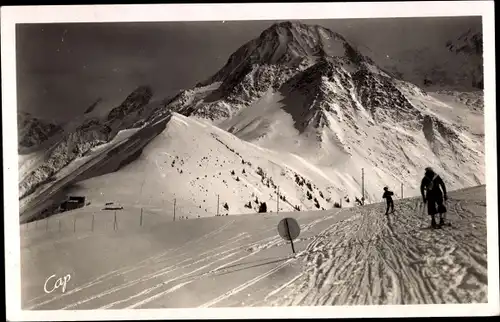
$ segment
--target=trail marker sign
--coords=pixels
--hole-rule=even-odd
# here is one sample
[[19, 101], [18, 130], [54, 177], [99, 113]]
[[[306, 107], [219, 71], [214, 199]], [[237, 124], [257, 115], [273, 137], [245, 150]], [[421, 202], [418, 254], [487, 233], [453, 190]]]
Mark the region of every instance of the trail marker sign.
[[278, 232], [281, 237], [286, 240], [289, 240], [291, 243], [293, 253], [295, 253], [295, 251], [293, 241], [295, 239], [299, 236], [300, 232], [300, 227], [295, 219], [291, 218], [284, 218], [279, 222], [278, 227]]

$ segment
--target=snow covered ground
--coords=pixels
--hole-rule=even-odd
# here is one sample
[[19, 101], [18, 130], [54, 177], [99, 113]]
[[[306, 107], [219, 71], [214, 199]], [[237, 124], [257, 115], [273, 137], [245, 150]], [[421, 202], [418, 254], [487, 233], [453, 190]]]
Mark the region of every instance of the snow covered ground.
[[[82, 209], [51, 218], [50, 226], [45, 226], [45, 221], [21, 226], [21, 272], [23, 309], [49, 310], [56, 309], [188, 308], [207, 307], [289, 306], [375, 304], [485, 303], [488, 299], [485, 186], [450, 192], [448, 218], [454, 227], [430, 231], [428, 217], [423, 215], [419, 199], [395, 200], [396, 211], [387, 218], [383, 204], [319, 211], [198, 218], [173, 222], [170, 216], [158, 216], [157, 220], [139, 227], [137, 212], [119, 212], [120, 229], [113, 231], [111, 214], [104, 220], [102, 212], [95, 216], [99, 229], [91, 231], [91, 217]], [[295, 242], [296, 254], [292, 254], [290, 245], [277, 235], [277, 223], [285, 216], [296, 218], [301, 228], [301, 234]], [[44, 294], [44, 282], [54, 274], [59, 277], [71, 274], [65, 293], [59, 289], [49, 294]], [[78, 217], [78, 228], [73, 232], [73, 219]], [[59, 232], [56, 220], [64, 222]]]

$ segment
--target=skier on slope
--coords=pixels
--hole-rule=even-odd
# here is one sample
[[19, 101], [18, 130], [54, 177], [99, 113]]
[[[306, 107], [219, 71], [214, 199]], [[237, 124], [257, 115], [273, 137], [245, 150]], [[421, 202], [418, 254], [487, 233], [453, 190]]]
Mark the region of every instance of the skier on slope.
[[[444, 225], [444, 213], [446, 212], [446, 208], [443, 203], [443, 197], [446, 202], [447, 198], [447, 193], [445, 185], [443, 181], [440, 176], [435, 173], [432, 168], [428, 167], [425, 170], [425, 174], [421, 182], [421, 186], [420, 188], [424, 204], [427, 202], [428, 208], [428, 215], [430, 215], [432, 219], [431, 224], [431, 228], [440, 228], [440, 226]], [[435, 217], [438, 212], [440, 216], [440, 221], [438, 226], [436, 223]]]
[[394, 203], [392, 197], [394, 193], [392, 191], [388, 190], [388, 187], [384, 187], [384, 193], [382, 197], [383, 198], [385, 198], [387, 203], [387, 207], [385, 215], [388, 215], [389, 211], [390, 208], [392, 213], [393, 211], [394, 213]]

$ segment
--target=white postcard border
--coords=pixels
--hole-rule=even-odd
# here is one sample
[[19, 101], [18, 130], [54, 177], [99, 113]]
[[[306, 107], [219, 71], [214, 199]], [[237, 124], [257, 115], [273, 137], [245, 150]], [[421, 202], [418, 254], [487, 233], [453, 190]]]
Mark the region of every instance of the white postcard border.
[[[105, 320], [128, 319], [237, 318], [368, 317], [455, 316], [496, 315], [500, 313], [499, 303], [498, 258], [498, 212], [496, 131], [494, 5], [493, 1], [444, 1], [436, 2], [407, 2], [305, 3], [235, 4], [106, 5], [100, 6], [50, 6], [2, 7], [1, 18], [2, 60], [2, 75], [4, 194], [6, 297], [7, 319], [12, 320], [79, 320], [100, 319]], [[20, 239], [19, 228], [18, 212], [19, 206], [17, 184], [18, 173], [16, 113], [16, 74], [15, 23], [162, 21], [282, 20], [293, 19], [385, 18], [398, 17], [432, 17], [456, 16], [483, 16], [484, 61], [485, 125], [487, 206], [488, 288], [488, 304], [434, 305], [349, 306], [313, 307], [255, 308], [165, 309], [137, 310], [49, 311], [22, 311], [20, 301]]]

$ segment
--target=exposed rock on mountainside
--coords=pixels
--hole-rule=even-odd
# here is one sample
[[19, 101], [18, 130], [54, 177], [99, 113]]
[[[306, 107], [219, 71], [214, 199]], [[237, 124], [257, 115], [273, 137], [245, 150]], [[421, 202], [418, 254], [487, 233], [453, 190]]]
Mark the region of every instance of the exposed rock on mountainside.
[[134, 124], [139, 121], [146, 119], [151, 111], [145, 111], [145, 108], [153, 96], [152, 89], [148, 86], [141, 86], [130, 94], [121, 105], [111, 110], [107, 117], [107, 124], [113, 128], [120, 129], [131, 127], [135, 127]]
[[63, 128], [59, 125], [44, 121], [32, 116], [30, 113], [22, 112], [18, 112], [18, 129], [19, 153], [22, 153], [24, 149], [36, 147], [45, 142], [50, 138], [54, 136], [63, 132]]
[[[200, 83], [194, 91], [186, 91], [181, 93], [167, 105], [175, 111], [185, 115], [192, 115], [215, 120], [225, 119], [259, 98], [270, 89], [277, 90], [293, 76], [313, 65], [319, 60], [327, 58], [338, 62], [345, 66], [358, 66], [365, 62], [370, 63], [370, 59], [361, 55], [340, 35], [320, 26], [311, 26], [296, 22], [286, 22], [273, 25], [262, 33], [260, 37], [249, 42], [232, 54], [224, 67], [207, 81]], [[198, 98], [197, 102], [187, 98], [202, 90], [206, 94]], [[205, 92], [207, 87], [216, 87], [209, 93]]]

